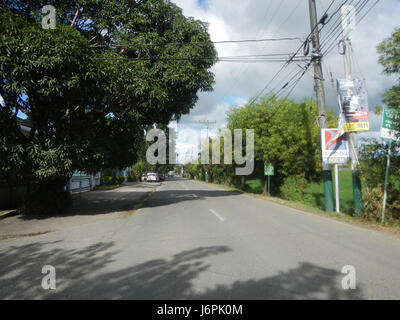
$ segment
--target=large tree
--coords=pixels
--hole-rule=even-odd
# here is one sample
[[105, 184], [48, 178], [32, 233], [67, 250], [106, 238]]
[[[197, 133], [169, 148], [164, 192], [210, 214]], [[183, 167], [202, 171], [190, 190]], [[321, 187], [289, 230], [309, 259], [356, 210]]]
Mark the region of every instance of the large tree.
[[[215, 61], [216, 53], [204, 23], [183, 16], [179, 8], [168, 1], [157, 0], [139, 1], [112, 1], [100, 0], [78, 1], [3, 1], [0, 13], [0, 91], [5, 103], [0, 109], [1, 132], [0, 141], [0, 168], [3, 175], [11, 175], [18, 171], [26, 181], [35, 181], [34, 198], [45, 205], [45, 199], [55, 199], [54, 203], [45, 208], [39, 204], [40, 211], [58, 210], [56, 193], [61, 195], [63, 187], [75, 170], [93, 172], [105, 167], [121, 167], [130, 165], [136, 160], [138, 148], [143, 141], [143, 130], [146, 125], [157, 123], [165, 124], [190, 111], [196, 102], [198, 90], [212, 90], [213, 76], [209, 69]], [[57, 27], [53, 30], [42, 30], [40, 9], [49, 3], [57, 9]], [[22, 135], [17, 120], [18, 111], [24, 113], [33, 126], [29, 135]]]
[[[397, 84], [390, 89], [385, 92], [383, 102], [389, 106], [392, 110], [397, 111], [397, 116], [400, 112], [400, 28], [396, 28], [391, 36], [380, 43], [377, 48], [379, 55], [380, 53], [379, 62], [384, 68], [383, 72], [387, 75], [395, 76], [396, 78]], [[400, 131], [400, 116], [397, 117], [398, 127]]]

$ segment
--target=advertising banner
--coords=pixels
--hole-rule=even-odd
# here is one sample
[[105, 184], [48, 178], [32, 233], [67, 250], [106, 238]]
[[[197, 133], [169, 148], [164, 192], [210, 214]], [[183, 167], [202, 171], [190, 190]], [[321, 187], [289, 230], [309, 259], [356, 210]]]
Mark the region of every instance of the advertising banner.
[[357, 132], [370, 131], [368, 98], [365, 80], [361, 79], [355, 79], [351, 80], [343, 79], [337, 79], [337, 88], [339, 96], [340, 115], [339, 115], [342, 122], [339, 129], [340, 133], [347, 132]]

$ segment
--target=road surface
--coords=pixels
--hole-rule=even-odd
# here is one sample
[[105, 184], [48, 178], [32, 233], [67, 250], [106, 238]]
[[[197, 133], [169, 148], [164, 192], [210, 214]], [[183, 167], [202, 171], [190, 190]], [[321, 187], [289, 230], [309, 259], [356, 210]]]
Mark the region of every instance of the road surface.
[[[9, 239], [0, 241], [0, 299], [400, 299], [400, 238], [392, 234], [366, 229], [308, 213], [199, 182], [180, 179], [166, 181], [153, 192], [142, 208], [107, 218], [106, 210], [94, 216], [90, 223], [70, 225], [61, 230], [31, 237]], [[44, 290], [41, 285], [44, 276], [41, 272], [44, 265], [54, 266], [56, 273], [56, 290]], [[342, 286], [343, 275], [342, 267], [352, 265], [356, 272], [356, 289], [345, 290]]]

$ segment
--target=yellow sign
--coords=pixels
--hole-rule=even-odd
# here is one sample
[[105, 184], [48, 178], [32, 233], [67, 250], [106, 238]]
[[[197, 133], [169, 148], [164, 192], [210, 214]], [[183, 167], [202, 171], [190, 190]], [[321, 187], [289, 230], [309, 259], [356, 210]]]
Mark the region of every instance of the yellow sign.
[[370, 123], [368, 122], [353, 122], [351, 123], [345, 123], [343, 126], [344, 132], [358, 132], [369, 131], [370, 129]]

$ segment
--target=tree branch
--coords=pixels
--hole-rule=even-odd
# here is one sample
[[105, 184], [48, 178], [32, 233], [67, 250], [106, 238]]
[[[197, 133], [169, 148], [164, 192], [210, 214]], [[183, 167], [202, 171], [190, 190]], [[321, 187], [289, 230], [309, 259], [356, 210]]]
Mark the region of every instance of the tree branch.
[[74, 25], [78, 16], [80, 8], [80, 6], [78, 3], [78, 7], [75, 13], [73, 20], [71, 24], [71, 27]]

